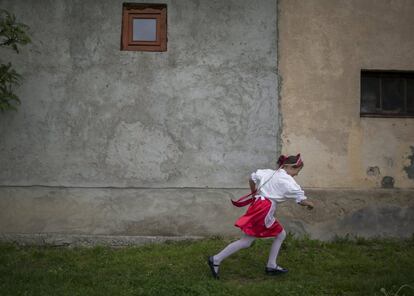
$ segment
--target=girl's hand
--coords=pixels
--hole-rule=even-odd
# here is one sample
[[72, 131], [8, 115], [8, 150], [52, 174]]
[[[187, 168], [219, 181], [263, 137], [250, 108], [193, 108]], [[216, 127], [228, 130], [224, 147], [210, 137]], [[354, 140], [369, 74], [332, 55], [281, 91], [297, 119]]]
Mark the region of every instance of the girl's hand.
[[301, 201], [300, 203], [302, 206], [306, 206], [308, 210], [312, 210], [314, 207], [314, 205], [311, 201], [305, 200]]

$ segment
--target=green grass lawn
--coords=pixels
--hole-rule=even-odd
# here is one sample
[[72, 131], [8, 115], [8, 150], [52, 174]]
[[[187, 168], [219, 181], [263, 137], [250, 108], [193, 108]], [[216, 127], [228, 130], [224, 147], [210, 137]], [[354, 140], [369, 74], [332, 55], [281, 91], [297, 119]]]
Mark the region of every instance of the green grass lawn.
[[[0, 245], [0, 295], [158, 295], [338, 295], [396, 295], [399, 289], [398, 295], [414, 295], [414, 239], [404, 240], [370, 240], [358, 239], [353, 241], [345, 239], [327, 243], [308, 239], [296, 239], [289, 235], [282, 248], [279, 258], [279, 265], [289, 268], [289, 274], [271, 278], [263, 273], [272, 240], [258, 240], [251, 248], [240, 251], [221, 264], [221, 280], [213, 280], [206, 262], [206, 257], [222, 249], [231, 240], [225, 239], [211, 239], [189, 242], [170, 243], [113, 249], [105, 247], [85, 248], [22, 247], [12, 245]], [[409, 284], [412, 288], [403, 286]]]

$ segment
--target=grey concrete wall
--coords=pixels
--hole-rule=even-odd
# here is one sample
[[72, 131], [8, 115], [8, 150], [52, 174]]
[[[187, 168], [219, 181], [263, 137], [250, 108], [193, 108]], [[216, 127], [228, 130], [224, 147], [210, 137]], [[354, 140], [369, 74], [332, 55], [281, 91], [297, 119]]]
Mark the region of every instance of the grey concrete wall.
[[[28, 237], [35, 241], [39, 234], [52, 234], [58, 237], [57, 242], [73, 241], [73, 237], [92, 236], [91, 241], [108, 236], [118, 244], [125, 237], [137, 236], [176, 237], [183, 236], [189, 238], [214, 235], [239, 236], [241, 231], [232, 225], [246, 208], [236, 208], [230, 204], [230, 200], [243, 194], [246, 190], [194, 189], [101, 189], [67, 188], [63, 189], [40, 187], [20, 188], [2, 187], [0, 194], [0, 240], [15, 241], [27, 241]], [[277, 216], [287, 231], [300, 235], [308, 234], [312, 238], [327, 240], [336, 236], [355, 235], [365, 237], [410, 237], [414, 232], [414, 190], [320, 190], [310, 189], [305, 192], [314, 201], [315, 209], [310, 211], [292, 202], [286, 202], [278, 205]], [[53, 242], [53, 237], [45, 237], [46, 241]], [[112, 236], [120, 236], [118, 240]]]
[[6, 50], [1, 50], [1, 60], [10, 61], [26, 79], [17, 92], [23, 102], [18, 111], [0, 114], [0, 232], [12, 239], [14, 233], [26, 234], [99, 235], [179, 236], [230, 233], [228, 221], [236, 215], [228, 208], [221, 210], [224, 197], [241, 187], [247, 187], [247, 176], [253, 169], [273, 165], [278, 148], [277, 51], [277, 0], [263, 0], [259, 3], [247, 0], [204, 1], [192, 0], [162, 1], [168, 5], [168, 51], [160, 53], [120, 51], [122, 1], [107, 0], [69, 1], [32, 1], [0, 0], [0, 6], [15, 14], [18, 19], [31, 27], [32, 44], [24, 48], [18, 56]]
[[254, 168], [264, 166], [274, 160], [278, 145], [277, 137], [278, 129], [276, 27], [276, 0], [263, 0], [258, 3], [246, 0], [204, 1], [191, 0], [165, 1], [168, 6], [168, 51], [161, 53], [120, 51], [122, 1], [105, 0], [101, 1], [31, 1], [1, 0], [0, 6], [16, 14], [18, 20], [30, 25], [33, 44], [23, 49], [20, 55], [2, 50], [1, 59], [10, 60], [26, 79], [18, 91], [22, 104], [18, 113], [9, 112], [0, 115], [0, 185], [102, 186], [163, 187], [245, 187], [247, 173]]
[[[33, 44], [23, 49], [19, 57], [2, 49], [0, 60], [10, 60], [25, 77], [24, 83], [18, 91], [23, 103], [18, 112], [0, 114], [0, 240], [61, 243], [101, 241], [135, 243], [141, 240], [130, 236], [140, 236], [143, 240], [160, 241], [153, 237], [178, 237], [191, 238], [208, 235], [240, 235], [232, 223], [245, 210], [232, 207], [228, 199], [247, 193], [247, 175], [256, 168], [273, 167], [280, 144], [278, 138], [279, 133], [277, 59], [277, 27], [276, 0], [249, 1], [245, 0], [202, 1], [188, 0], [168, 1], [168, 51], [163, 53], [133, 52], [119, 51], [122, 1], [25, 1], [0, 0], [0, 6], [16, 14], [19, 20], [31, 26]], [[312, 189], [307, 192], [317, 205], [314, 211], [308, 211], [292, 203], [283, 203], [277, 210], [278, 216], [288, 231], [328, 240], [336, 235], [388, 236], [405, 237], [413, 234], [413, 190], [332, 190]], [[327, 185], [319, 180], [337, 180], [332, 170], [319, 170], [323, 162], [313, 145], [314, 134], [309, 133], [303, 141], [294, 142], [298, 124], [304, 123], [300, 130], [305, 133], [312, 122], [295, 121], [297, 113], [284, 105], [285, 150], [304, 152], [306, 165], [301, 175], [306, 185]], [[306, 22], [300, 17], [292, 24], [286, 21], [285, 13], [294, 15], [294, 9], [284, 3], [278, 10], [284, 18], [279, 26], [292, 29]], [[285, 73], [289, 64], [281, 63], [285, 80], [284, 100], [295, 105], [295, 98], [286, 95], [286, 90], [302, 90], [288, 83], [287, 77], [301, 77]], [[307, 35], [281, 30], [283, 39], [308, 40]], [[292, 47], [289, 51], [282, 41], [283, 58], [296, 58]], [[328, 133], [322, 139], [332, 139], [331, 149], [337, 148], [337, 140]], [[305, 106], [301, 114], [312, 114], [312, 109]], [[336, 130], [348, 127], [332, 125]], [[317, 175], [319, 181], [309, 183]]]

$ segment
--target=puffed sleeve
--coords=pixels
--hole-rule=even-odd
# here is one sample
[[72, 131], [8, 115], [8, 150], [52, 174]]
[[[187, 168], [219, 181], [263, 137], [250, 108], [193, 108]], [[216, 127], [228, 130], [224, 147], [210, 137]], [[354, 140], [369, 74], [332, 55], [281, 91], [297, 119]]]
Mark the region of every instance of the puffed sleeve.
[[307, 199], [307, 198], [304, 193], [304, 191], [300, 189], [300, 186], [299, 189], [295, 188], [291, 188], [290, 190], [285, 193], [285, 197], [288, 198], [295, 199], [297, 203], [300, 203], [302, 201]]
[[296, 202], [299, 203], [302, 201], [307, 199], [304, 192], [298, 184], [292, 179], [293, 180], [288, 180], [291, 182], [285, 182], [284, 185], [284, 196], [287, 198], [291, 199], [295, 199]]

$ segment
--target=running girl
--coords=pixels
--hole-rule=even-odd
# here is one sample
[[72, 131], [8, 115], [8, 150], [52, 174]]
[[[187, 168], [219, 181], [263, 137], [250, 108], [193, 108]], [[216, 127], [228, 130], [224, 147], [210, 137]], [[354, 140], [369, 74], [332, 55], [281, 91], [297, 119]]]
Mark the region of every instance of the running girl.
[[277, 170], [265, 169], [260, 169], [251, 174], [249, 182], [251, 193], [241, 198], [237, 201], [232, 201], [235, 206], [241, 207], [246, 205], [250, 205], [245, 214], [236, 221], [235, 226], [239, 227], [243, 232], [242, 238], [230, 244], [217, 254], [208, 258], [208, 263], [214, 278], [219, 278], [219, 268], [220, 264], [223, 260], [241, 249], [249, 247], [256, 238], [274, 237], [267, 264], [265, 271], [267, 275], [275, 275], [287, 273], [287, 269], [283, 268], [277, 264], [277, 258], [282, 243], [286, 237], [286, 233], [281, 224], [275, 219], [274, 214], [278, 203], [283, 202], [289, 199], [293, 199], [300, 205], [305, 206], [309, 209], [313, 209], [314, 206], [312, 202], [308, 201], [303, 191], [293, 178], [300, 172], [304, 165], [299, 153], [297, 156], [280, 156], [278, 162], [279, 167]]

